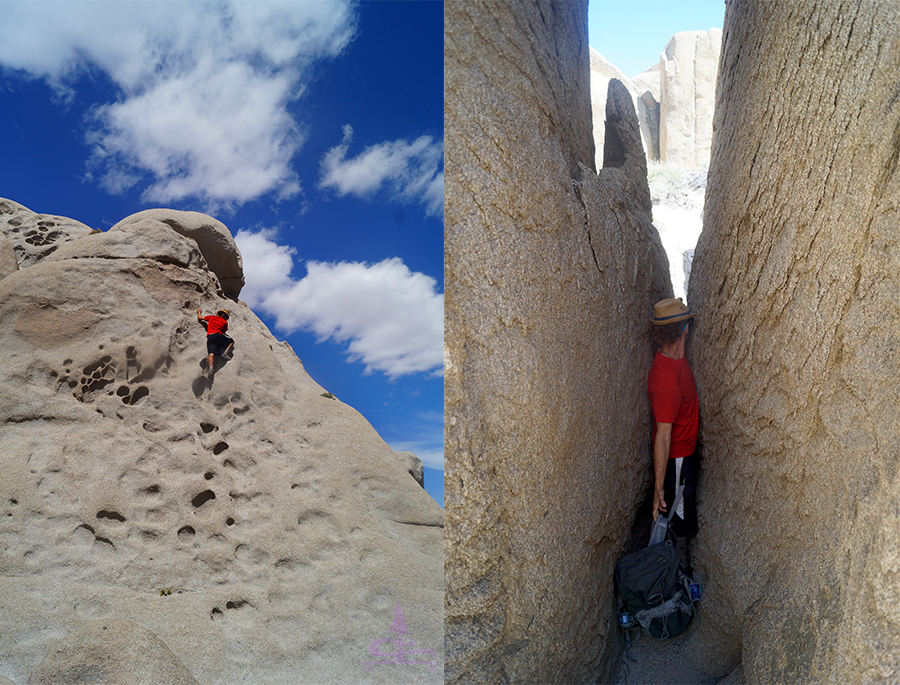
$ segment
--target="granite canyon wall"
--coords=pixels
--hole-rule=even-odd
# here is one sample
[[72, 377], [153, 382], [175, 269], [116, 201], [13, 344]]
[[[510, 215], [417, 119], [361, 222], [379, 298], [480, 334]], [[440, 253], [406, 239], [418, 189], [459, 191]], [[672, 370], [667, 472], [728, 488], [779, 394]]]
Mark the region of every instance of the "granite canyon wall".
[[608, 100], [604, 170], [594, 173], [585, 2], [510, 1], [445, 3], [446, 144], [445, 313], [446, 526], [445, 539], [446, 680], [451, 683], [540, 682], [585, 682], [611, 678], [617, 651], [611, 572], [627, 538], [635, 506], [645, 492], [650, 474], [646, 372], [653, 357], [647, 329], [653, 303], [671, 294], [666, 257], [650, 219], [650, 197], [637, 117], [625, 86], [613, 80]]
[[697, 564], [709, 582], [694, 651], [710, 672], [723, 674], [741, 659], [746, 682], [897, 682], [900, 678], [900, 385], [900, 173], [900, 87], [900, 7], [897, 2], [733, 0], [727, 6], [703, 233], [697, 248], [689, 291], [690, 302], [700, 313], [691, 352], [701, 403], [703, 452]]

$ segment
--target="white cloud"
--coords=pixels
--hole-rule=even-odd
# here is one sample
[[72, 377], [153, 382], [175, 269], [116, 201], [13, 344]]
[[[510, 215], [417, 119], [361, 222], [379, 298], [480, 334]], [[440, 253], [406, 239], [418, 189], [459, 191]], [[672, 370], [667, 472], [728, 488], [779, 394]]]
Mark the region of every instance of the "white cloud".
[[338, 55], [355, 31], [355, 18], [350, 0], [326, 2], [36, 2], [4, 2], [0, 34], [0, 65], [49, 81], [63, 98], [72, 95], [72, 85], [89, 70], [103, 71], [120, 90], [120, 100], [94, 108], [89, 116], [93, 149], [90, 177], [96, 177], [114, 193], [131, 187], [149, 172], [151, 184], [144, 194], [145, 199], [162, 203], [196, 196], [211, 206], [239, 203], [273, 190], [285, 198], [301, 191], [289, 161], [304, 139], [286, 106], [301, 93], [308, 68], [317, 60]]
[[346, 159], [353, 133], [352, 127], [344, 125], [344, 141], [327, 152], [322, 162], [320, 188], [333, 188], [341, 195], [351, 194], [363, 197], [369, 197], [387, 185], [394, 197], [406, 202], [417, 202], [424, 205], [429, 215], [441, 216], [443, 206], [443, 141], [436, 141], [429, 136], [422, 136], [410, 143], [403, 140], [382, 143], [368, 147], [358, 157]]
[[275, 318], [275, 328], [287, 334], [303, 329], [315, 333], [321, 342], [329, 339], [346, 344], [350, 360], [364, 362], [367, 373], [382, 371], [390, 377], [429, 371], [440, 374], [443, 362], [443, 294], [437, 292], [437, 282], [427, 275], [410, 271], [399, 258], [387, 259], [375, 264], [352, 262], [327, 263], [306, 261], [307, 275], [297, 281], [291, 277], [293, 248], [277, 245], [272, 231], [251, 232], [240, 230], [235, 239], [243, 255], [246, 284], [242, 296], [246, 302]]

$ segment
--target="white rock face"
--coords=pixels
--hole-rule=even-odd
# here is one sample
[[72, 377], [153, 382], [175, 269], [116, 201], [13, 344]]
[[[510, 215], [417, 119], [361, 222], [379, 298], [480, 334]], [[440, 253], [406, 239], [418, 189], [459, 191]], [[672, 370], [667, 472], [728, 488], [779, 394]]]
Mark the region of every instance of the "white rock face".
[[713, 28], [708, 31], [678, 32], [669, 42], [656, 65], [636, 76], [629, 78], [591, 47], [591, 96], [597, 168], [602, 167], [603, 134], [605, 127], [605, 105], [609, 80], [614, 77], [622, 80], [632, 96], [638, 116], [643, 146], [648, 163], [660, 161], [695, 169], [708, 167], [711, 142], [716, 79], [722, 38], [721, 29]]
[[722, 29], [712, 28], [708, 32], [698, 31], [679, 32], [671, 39], [661, 57], [660, 136], [660, 161], [691, 168], [707, 167], [709, 163], [715, 98], [715, 88], [722, 38]]
[[[170, 228], [164, 214], [149, 221], [120, 222], [118, 229], [53, 244], [57, 249], [43, 259], [25, 249], [26, 266], [0, 280], [0, 630], [0, 673], [24, 684], [58, 641], [98, 619], [123, 618], [155, 634], [200, 683], [442, 682], [443, 609], [442, 510], [413, 478], [404, 463], [353, 408], [324, 395], [287, 344], [278, 342], [246, 305], [227, 300], [196, 241]], [[237, 343], [232, 361], [218, 360], [213, 379], [204, 378], [205, 330], [196, 320], [196, 307], [208, 314], [223, 306], [231, 309], [230, 331]], [[389, 664], [369, 650], [378, 639], [400, 637], [391, 632], [398, 604], [415, 649], [429, 649]], [[35, 227], [39, 219], [22, 206], [0, 199], [0, 207], [15, 209], [0, 228], [9, 237], [10, 218]], [[390, 653], [393, 643], [381, 642], [375, 650]]]

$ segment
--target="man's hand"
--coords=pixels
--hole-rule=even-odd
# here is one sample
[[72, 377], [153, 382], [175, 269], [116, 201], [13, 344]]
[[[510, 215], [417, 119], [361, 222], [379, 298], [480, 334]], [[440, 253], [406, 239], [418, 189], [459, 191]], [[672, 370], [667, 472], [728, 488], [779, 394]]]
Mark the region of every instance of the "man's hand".
[[666, 514], [666, 505], [664, 497], [664, 491], [662, 487], [658, 488], [654, 488], [653, 516], [653, 520], [656, 521], [660, 512], [664, 517]]

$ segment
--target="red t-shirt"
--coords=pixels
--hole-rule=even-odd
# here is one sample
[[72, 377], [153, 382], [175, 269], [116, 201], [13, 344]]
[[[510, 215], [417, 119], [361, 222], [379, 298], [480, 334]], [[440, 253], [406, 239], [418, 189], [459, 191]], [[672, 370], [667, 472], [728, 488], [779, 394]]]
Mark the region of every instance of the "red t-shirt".
[[216, 333], [220, 333], [224, 334], [227, 330], [228, 326], [228, 322], [223, 318], [216, 315], [210, 315], [202, 318], [207, 322], [207, 332], [209, 336]]
[[694, 378], [686, 358], [673, 360], [657, 352], [648, 377], [648, 388], [654, 420], [654, 440], [656, 432], [656, 423], [673, 423], [671, 446], [669, 458], [685, 457], [692, 455], [696, 446], [699, 422], [698, 398]]

